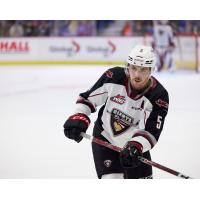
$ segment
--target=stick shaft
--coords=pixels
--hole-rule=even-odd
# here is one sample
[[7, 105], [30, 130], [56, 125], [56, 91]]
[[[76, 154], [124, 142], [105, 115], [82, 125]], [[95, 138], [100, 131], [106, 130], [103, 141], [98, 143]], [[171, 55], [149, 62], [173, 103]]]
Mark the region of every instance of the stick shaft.
[[[188, 176], [174, 170], [157, 163], [149, 160], [141, 156], [139, 156], [138, 159], [142, 162], [148, 165], [152, 166], [169, 173], [181, 178], [187, 179], [191, 179], [192, 178]], [[107, 142], [102, 140], [89, 135], [85, 133], [81, 133], [81, 136], [90, 140], [93, 142], [102, 146], [104, 146], [115, 151], [120, 152], [121, 152], [122, 148], [115, 146]]]

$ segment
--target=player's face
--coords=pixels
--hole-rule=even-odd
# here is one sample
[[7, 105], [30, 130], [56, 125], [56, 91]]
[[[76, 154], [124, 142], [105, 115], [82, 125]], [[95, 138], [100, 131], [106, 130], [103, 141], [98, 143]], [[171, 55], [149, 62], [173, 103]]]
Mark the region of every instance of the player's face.
[[145, 86], [146, 88], [146, 86], [151, 75], [151, 69], [146, 67], [141, 67], [133, 65], [129, 65], [129, 73], [132, 86], [134, 89], [139, 90], [143, 89]]

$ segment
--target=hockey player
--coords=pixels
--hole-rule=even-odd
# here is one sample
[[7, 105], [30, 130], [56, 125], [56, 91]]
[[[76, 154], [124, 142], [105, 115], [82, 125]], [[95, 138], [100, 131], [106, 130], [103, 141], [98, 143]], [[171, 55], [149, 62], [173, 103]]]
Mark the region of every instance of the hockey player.
[[65, 136], [78, 142], [82, 140], [81, 132], [86, 132], [90, 122], [89, 115], [96, 111], [96, 106], [102, 106], [99, 111], [98, 116], [93, 129], [93, 135], [98, 138], [120, 147], [123, 148], [121, 153], [116, 152], [100, 145], [92, 143], [93, 155], [98, 178], [124, 178], [129, 179], [148, 178], [152, 178], [152, 167], [140, 162], [137, 158], [140, 155], [150, 160], [150, 151], [157, 142], [163, 128], [164, 121], [168, 111], [168, 93], [164, 87], [151, 75], [155, 68], [156, 58], [152, 48], [148, 46], [136, 45], [129, 54], [125, 68], [119, 67], [115, 67], [108, 70], [101, 76], [91, 89], [81, 94], [77, 102], [77, 107], [75, 113], [67, 119], [64, 125], [64, 130]]
[[168, 21], [164, 20], [160, 21], [154, 21], [153, 40], [153, 45], [152, 45], [156, 52], [158, 56], [158, 71], [160, 71], [164, 69], [164, 66], [166, 66], [168, 70], [172, 72], [174, 71], [174, 67], [173, 52], [175, 48], [174, 38], [173, 31], [170, 25], [168, 25]]

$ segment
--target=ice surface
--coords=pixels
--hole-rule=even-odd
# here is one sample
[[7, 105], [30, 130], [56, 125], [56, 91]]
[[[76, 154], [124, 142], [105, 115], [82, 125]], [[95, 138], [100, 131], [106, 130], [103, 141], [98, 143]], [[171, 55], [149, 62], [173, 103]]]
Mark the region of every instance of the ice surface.
[[[91, 87], [97, 79], [108, 67], [96, 66], [32, 66], [19, 66], [17, 67], [0, 67], [0, 178], [96, 178], [96, 174], [92, 156], [90, 141], [84, 140], [78, 144], [65, 138], [62, 127], [65, 120], [74, 112], [76, 99], [79, 93], [84, 91]], [[170, 100], [170, 106], [168, 115], [166, 119], [164, 128], [159, 141], [152, 151], [152, 160], [190, 176], [196, 178], [200, 178], [200, 149], [199, 145], [200, 141], [200, 75], [193, 72], [176, 72], [172, 74], [166, 72], [155, 74], [156, 78], [168, 89]], [[154, 178], [178, 178], [174, 176], [154, 168]], [[95, 120], [97, 113], [91, 115], [92, 123]], [[92, 134], [92, 126], [89, 127], [88, 134]]]

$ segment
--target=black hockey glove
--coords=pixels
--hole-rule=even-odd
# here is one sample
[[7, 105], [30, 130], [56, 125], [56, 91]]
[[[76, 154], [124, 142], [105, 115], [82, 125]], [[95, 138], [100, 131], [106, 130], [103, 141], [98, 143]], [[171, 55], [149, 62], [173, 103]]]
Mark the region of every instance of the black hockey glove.
[[128, 167], [126, 168], [131, 167], [137, 167], [139, 166], [141, 162], [138, 158], [138, 156], [142, 156], [142, 145], [140, 143], [133, 141], [129, 141], [131, 142], [128, 142], [120, 153], [120, 160], [123, 167]]
[[84, 138], [80, 135], [81, 133], [82, 132], [86, 132], [87, 129], [90, 123], [90, 121], [89, 117], [84, 114], [80, 113], [77, 113], [77, 114], [70, 116], [65, 123], [63, 127], [64, 127], [64, 132], [65, 136], [69, 138], [70, 139], [77, 141], [75, 142], [79, 142]]

